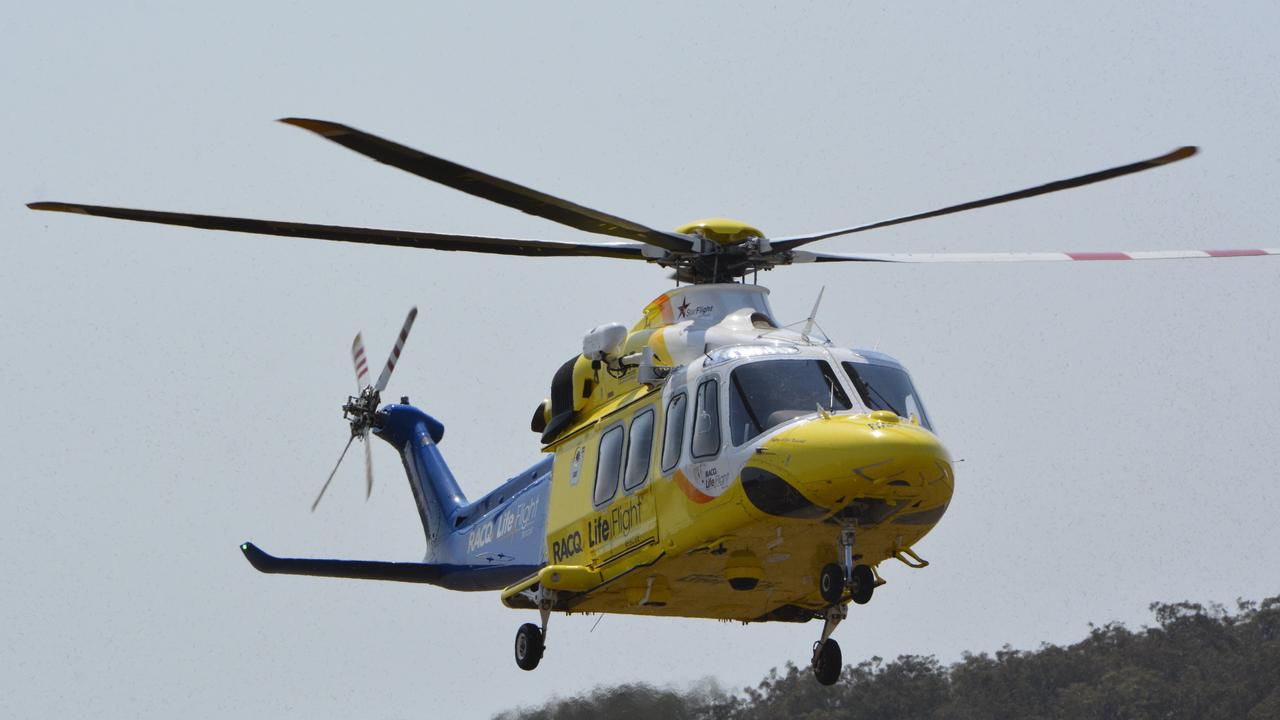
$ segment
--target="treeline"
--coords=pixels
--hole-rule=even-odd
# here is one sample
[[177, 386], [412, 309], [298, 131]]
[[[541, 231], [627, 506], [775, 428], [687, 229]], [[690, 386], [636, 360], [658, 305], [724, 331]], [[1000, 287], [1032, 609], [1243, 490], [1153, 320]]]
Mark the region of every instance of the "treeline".
[[586, 694], [500, 714], [499, 720], [574, 720], [659, 718], [666, 720], [864, 719], [869, 720], [973, 720], [995, 718], [1132, 720], [1186, 718], [1201, 720], [1280, 720], [1280, 595], [1257, 603], [1240, 601], [1235, 611], [1189, 603], [1152, 604], [1156, 625], [1133, 632], [1117, 622], [1094, 628], [1084, 641], [1065, 647], [1046, 644], [1031, 652], [1005, 648], [993, 654], [965, 654], [962, 660], [946, 667], [931, 656], [901, 656], [889, 663], [877, 657], [854, 666], [846, 666], [839, 682], [830, 687], [819, 686], [808, 669], [791, 665], [771, 671], [757, 686], [732, 695], [708, 682], [684, 692], [637, 683], [596, 689]]

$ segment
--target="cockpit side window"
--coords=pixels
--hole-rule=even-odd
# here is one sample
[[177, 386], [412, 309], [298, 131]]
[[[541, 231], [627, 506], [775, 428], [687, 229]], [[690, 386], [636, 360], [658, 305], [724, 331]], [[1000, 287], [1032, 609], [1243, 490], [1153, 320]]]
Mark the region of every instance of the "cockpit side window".
[[642, 485], [648, 477], [651, 461], [655, 412], [652, 408], [639, 412], [631, 422], [627, 447], [626, 463], [623, 478], [623, 487], [625, 491], [630, 491]]
[[696, 396], [693, 430], [691, 445], [691, 453], [694, 458], [706, 458], [717, 455], [721, 446], [718, 398], [718, 382], [712, 378], [699, 385]]
[[830, 364], [819, 360], [778, 359], [753, 361], [736, 367], [730, 375], [729, 412], [731, 440], [735, 447], [778, 425], [798, 417], [814, 414], [819, 408], [834, 411], [851, 409], [851, 403]]
[[887, 410], [905, 418], [916, 417], [924, 427], [932, 430], [933, 428], [922, 402], [907, 373], [897, 367], [864, 363], [844, 362], [843, 366], [864, 404], [872, 410]]
[[682, 391], [671, 398], [667, 406], [664, 424], [664, 434], [661, 469], [663, 473], [668, 473], [679, 463], [683, 442], [687, 401], [687, 394]]

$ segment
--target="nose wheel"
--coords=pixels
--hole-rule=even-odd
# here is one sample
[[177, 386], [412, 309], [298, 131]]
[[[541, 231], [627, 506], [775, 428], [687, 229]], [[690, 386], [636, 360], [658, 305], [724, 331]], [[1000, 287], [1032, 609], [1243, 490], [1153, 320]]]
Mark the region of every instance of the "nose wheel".
[[849, 581], [850, 598], [855, 604], [864, 605], [871, 600], [876, 584], [875, 576], [871, 568], [866, 565], [858, 565], [853, 568]]
[[830, 605], [836, 605], [841, 601], [846, 586], [845, 573], [841, 567], [833, 563], [829, 563], [822, 568], [819, 580], [819, 588], [821, 597]]
[[822, 568], [819, 578], [819, 592], [824, 601], [830, 605], [839, 604], [845, 597], [846, 589], [850, 600], [859, 605], [865, 604], [870, 601], [877, 583], [874, 572], [870, 566], [861, 564], [855, 565], [853, 550], [855, 539], [855, 530], [851, 523], [841, 527], [838, 543], [842, 564], [829, 563]]

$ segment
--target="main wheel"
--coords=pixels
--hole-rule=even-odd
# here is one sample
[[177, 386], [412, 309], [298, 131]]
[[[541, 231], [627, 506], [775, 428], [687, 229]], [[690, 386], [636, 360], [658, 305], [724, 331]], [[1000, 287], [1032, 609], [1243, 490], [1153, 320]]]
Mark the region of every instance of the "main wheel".
[[843, 665], [841, 649], [835, 640], [830, 638], [823, 642], [818, 651], [813, 667], [814, 674], [818, 682], [825, 686], [830, 686], [837, 682], [841, 674]]
[[528, 671], [534, 670], [538, 665], [543, 655], [544, 649], [544, 643], [542, 631], [537, 625], [530, 623], [522, 624], [516, 634], [514, 651], [517, 665], [522, 669]]
[[850, 584], [851, 598], [854, 603], [861, 605], [869, 602], [875, 588], [875, 578], [872, 569], [866, 565], [856, 565], [853, 570]]
[[845, 588], [845, 576], [842, 568], [835, 564], [827, 564], [822, 569], [820, 576], [819, 587], [822, 598], [830, 605], [835, 605], [840, 602]]

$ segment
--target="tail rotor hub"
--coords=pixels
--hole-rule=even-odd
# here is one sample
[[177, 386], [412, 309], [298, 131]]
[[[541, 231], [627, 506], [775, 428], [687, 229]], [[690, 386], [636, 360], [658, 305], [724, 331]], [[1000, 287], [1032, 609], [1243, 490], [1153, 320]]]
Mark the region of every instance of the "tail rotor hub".
[[379, 391], [372, 386], [366, 386], [358, 396], [349, 396], [347, 401], [342, 407], [344, 419], [348, 421], [350, 425], [352, 437], [366, 437], [371, 430], [377, 428], [377, 410], [381, 403]]
[[335, 475], [352, 443], [358, 438], [365, 445], [366, 499], [371, 495], [373, 482], [371, 449], [369, 443], [370, 433], [378, 427], [378, 409], [381, 403], [381, 392], [385, 389], [402, 352], [406, 339], [418, 313], [415, 306], [410, 311], [379, 378], [375, 384], [366, 383], [369, 376], [367, 359], [361, 334], [357, 334], [352, 345], [352, 356], [359, 395], [349, 396], [347, 402], [342, 406], [343, 416], [350, 426], [350, 437], [331, 473], [314, 501], [311, 510], [315, 510]]

